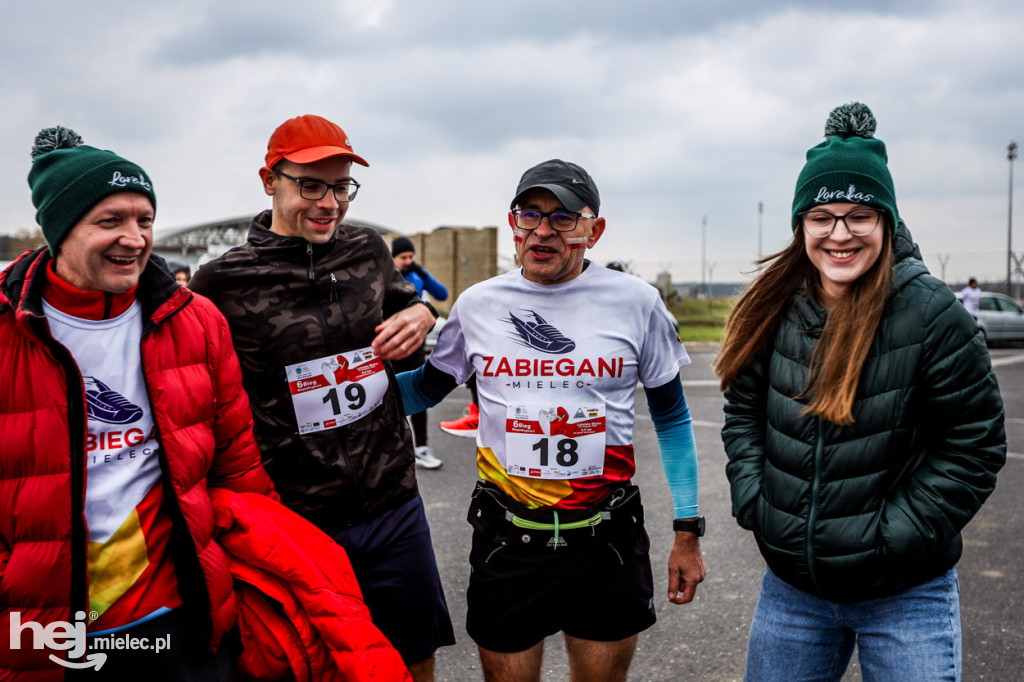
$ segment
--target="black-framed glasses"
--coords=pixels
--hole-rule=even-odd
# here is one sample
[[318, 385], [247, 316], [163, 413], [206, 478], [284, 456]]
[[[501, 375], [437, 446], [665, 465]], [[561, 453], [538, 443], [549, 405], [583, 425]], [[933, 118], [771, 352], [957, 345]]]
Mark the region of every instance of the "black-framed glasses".
[[573, 230], [576, 226], [579, 218], [597, 218], [595, 214], [582, 213], [563, 210], [548, 212], [544, 212], [531, 209], [513, 209], [512, 212], [516, 226], [522, 229], [530, 230], [537, 229], [545, 217], [547, 218], [552, 229], [556, 231], [565, 232]]
[[354, 180], [349, 180], [339, 183], [332, 184], [317, 180], [305, 178], [297, 178], [276, 169], [270, 169], [276, 174], [296, 182], [299, 186], [300, 196], [304, 199], [314, 201], [322, 199], [330, 188], [333, 192], [334, 197], [338, 202], [345, 203], [354, 199], [361, 185]]
[[863, 237], [870, 235], [878, 226], [882, 214], [880, 210], [865, 207], [855, 209], [843, 215], [836, 215], [823, 210], [811, 210], [803, 212], [797, 214], [806, 233], [815, 238], [822, 239], [827, 238], [833, 231], [839, 220], [843, 220], [848, 231], [854, 236]]

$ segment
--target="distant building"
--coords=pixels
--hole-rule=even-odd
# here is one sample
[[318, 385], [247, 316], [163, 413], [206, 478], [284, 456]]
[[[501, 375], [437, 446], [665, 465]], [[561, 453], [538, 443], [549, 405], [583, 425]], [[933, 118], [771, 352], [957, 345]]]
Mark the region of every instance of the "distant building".
[[252, 216], [250, 215], [159, 231], [154, 240], [153, 252], [167, 260], [187, 265], [194, 272], [198, 266], [245, 242]]
[[[406, 236], [412, 241], [416, 250], [416, 261], [429, 271], [433, 277], [446, 286], [449, 292], [449, 300], [435, 304], [440, 309], [449, 310], [455, 299], [470, 286], [498, 274], [497, 227], [486, 227], [482, 228], [442, 226], [430, 231]], [[389, 233], [384, 235], [389, 244], [399, 233]]]

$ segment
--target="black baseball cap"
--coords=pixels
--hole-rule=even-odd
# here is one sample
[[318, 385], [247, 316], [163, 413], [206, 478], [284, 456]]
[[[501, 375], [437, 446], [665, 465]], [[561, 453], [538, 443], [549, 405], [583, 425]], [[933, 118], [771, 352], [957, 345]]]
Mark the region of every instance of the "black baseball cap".
[[522, 176], [510, 206], [510, 210], [515, 208], [521, 196], [530, 190], [539, 188], [551, 191], [567, 210], [578, 212], [588, 205], [598, 216], [600, 200], [599, 193], [595, 183], [587, 171], [578, 165], [558, 159], [553, 159], [539, 164], [527, 170]]

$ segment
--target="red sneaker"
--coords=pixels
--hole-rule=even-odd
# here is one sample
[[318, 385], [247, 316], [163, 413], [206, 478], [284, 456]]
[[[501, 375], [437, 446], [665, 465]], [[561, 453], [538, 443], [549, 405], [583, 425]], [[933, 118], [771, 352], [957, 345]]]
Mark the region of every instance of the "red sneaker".
[[462, 417], [453, 421], [442, 421], [439, 425], [441, 429], [445, 432], [455, 436], [471, 438], [476, 438], [479, 424], [479, 414], [477, 406], [470, 402]]

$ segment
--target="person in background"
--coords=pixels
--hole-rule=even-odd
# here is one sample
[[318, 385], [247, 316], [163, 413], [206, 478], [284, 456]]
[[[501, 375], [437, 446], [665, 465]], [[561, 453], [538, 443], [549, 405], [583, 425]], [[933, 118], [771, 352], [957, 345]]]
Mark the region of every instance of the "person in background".
[[853, 103], [832, 110], [825, 128], [825, 140], [808, 151], [792, 204], [793, 239], [786, 249], [761, 261], [768, 264], [741, 297], [730, 316], [715, 367], [725, 394], [724, 442], [734, 515], [740, 527], [752, 531], [767, 565], [749, 636], [745, 680], [760, 682], [841, 678], [856, 647], [864, 679], [929, 682], [960, 679], [962, 649], [957, 564], [963, 549], [962, 530], [992, 492], [1006, 455], [1003, 404], [982, 334], [945, 283], [931, 275], [900, 216], [884, 143], [875, 137], [876, 120], [866, 105]]
[[980, 303], [982, 291], [976, 278], [970, 278], [968, 286], [962, 289], [959, 296], [964, 307], [976, 320], [980, 312]]
[[696, 446], [678, 369], [691, 362], [655, 289], [640, 279], [597, 266], [584, 258], [606, 230], [597, 187], [590, 175], [578, 165], [553, 158], [524, 172], [510, 205], [509, 224], [522, 267], [472, 286], [459, 297], [430, 357], [421, 368], [398, 376], [407, 413], [431, 406], [475, 373], [480, 397], [480, 426], [477, 442], [478, 480], [468, 512], [473, 529], [467, 631], [477, 644], [486, 681], [495, 682], [540, 680], [545, 637], [563, 631], [573, 680], [624, 681], [641, 632], [655, 623], [654, 586], [640, 494], [632, 479], [637, 465], [633, 444], [636, 386], [644, 385], [676, 513], [675, 540], [669, 559], [668, 599], [676, 605], [691, 602], [706, 574], [699, 538], [704, 534], [704, 519], [698, 515]]
[[182, 286], [187, 286], [191, 276], [191, 271], [189, 266], [179, 263], [170, 263], [173, 275], [177, 283]]
[[[208, 300], [176, 285], [166, 264], [152, 253], [156, 198], [152, 181], [139, 165], [108, 151], [88, 146], [70, 129], [55, 126], [38, 133], [28, 184], [47, 246], [25, 254], [0, 274], [0, 366], [4, 367], [0, 403], [0, 613], [12, 630], [0, 650], [0, 679], [63, 680], [68, 667], [98, 667], [82, 674], [90, 679], [230, 680], [239, 642], [232, 582], [223, 550], [213, 540], [212, 494], [226, 490], [276, 497], [252, 435], [252, 415], [226, 320]], [[81, 625], [89, 636], [168, 642], [169, 647], [119, 649], [99, 654], [33, 647], [32, 626], [63, 629], [69, 640], [74, 625]]]
[[254, 217], [246, 243], [199, 267], [188, 286], [210, 297], [228, 319], [255, 419], [254, 431], [265, 465], [284, 504], [332, 536], [347, 552], [375, 623], [399, 652], [417, 682], [434, 680], [434, 651], [455, 641], [417, 481], [412, 439], [388, 360], [402, 359], [421, 347], [437, 316], [398, 272], [385, 242], [375, 230], [342, 223], [361, 185], [351, 175], [352, 164], [368, 166], [340, 126], [320, 116], [306, 115], [286, 120], [271, 134], [260, 176], [264, 192], [272, 198], [272, 208]]
[[[406, 280], [414, 285], [418, 296], [422, 297], [424, 290], [438, 302], [448, 299], [448, 290], [426, 270], [415, 261], [415, 248], [412, 241], [408, 237], [400, 236], [393, 240], [391, 247], [392, 255], [396, 267]], [[427, 428], [427, 414], [425, 410], [410, 416], [415, 447], [416, 465], [421, 468], [436, 469], [443, 465], [443, 461], [436, 457], [428, 445]], [[413, 370], [422, 365], [426, 359], [425, 347], [421, 347], [406, 358], [393, 361], [395, 373]]]

